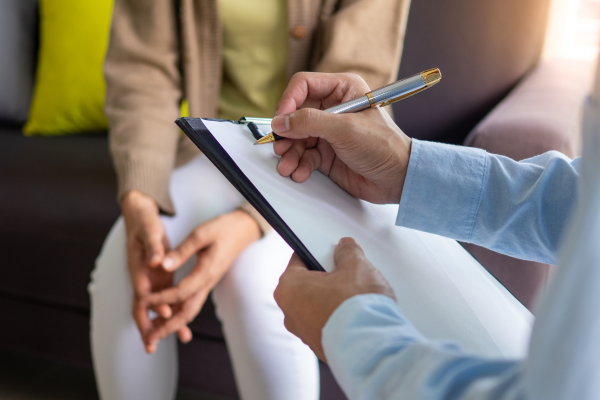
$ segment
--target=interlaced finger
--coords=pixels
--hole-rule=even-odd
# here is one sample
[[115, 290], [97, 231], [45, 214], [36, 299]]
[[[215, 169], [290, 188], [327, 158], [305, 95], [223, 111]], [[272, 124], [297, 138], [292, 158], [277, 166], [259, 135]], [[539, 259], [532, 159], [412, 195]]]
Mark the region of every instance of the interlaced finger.
[[153, 325], [148, 335], [148, 343], [156, 343], [171, 334], [179, 331], [185, 326], [191, 322], [199, 312], [207, 297], [205, 293], [198, 293], [181, 305], [170, 319], [158, 318], [153, 321]]
[[194, 229], [182, 243], [174, 249], [167, 253], [163, 262], [163, 268], [169, 271], [173, 271], [180, 267], [195, 254], [211, 243], [211, 236], [209, 232], [210, 227], [206, 225], [201, 225]]
[[213, 262], [212, 253], [207, 251], [199, 254], [194, 268], [174, 287], [167, 288], [158, 292], [150, 293], [142, 299], [150, 305], [171, 304], [175, 304], [184, 302], [205, 288], [208, 282], [206, 275], [208, 268]]

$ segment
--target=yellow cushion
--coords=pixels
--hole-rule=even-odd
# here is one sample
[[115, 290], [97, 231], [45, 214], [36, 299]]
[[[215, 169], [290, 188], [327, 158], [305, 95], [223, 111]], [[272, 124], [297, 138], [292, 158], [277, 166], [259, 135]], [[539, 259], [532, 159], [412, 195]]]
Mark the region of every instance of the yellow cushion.
[[108, 126], [103, 110], [105, 90], [102, 67], [108, 41], [113, 0], [40, 0], [40, 33], [41, 39], [33, 98], [28, 121], [24, 128], [25, 135], [55, 135], [105, 130]]

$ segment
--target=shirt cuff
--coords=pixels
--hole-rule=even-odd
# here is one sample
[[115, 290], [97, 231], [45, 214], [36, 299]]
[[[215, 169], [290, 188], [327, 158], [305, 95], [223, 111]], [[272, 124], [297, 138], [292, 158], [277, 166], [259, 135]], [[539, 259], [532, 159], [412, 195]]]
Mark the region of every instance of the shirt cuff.
[[412, 139], [412, 146], [410, 158], [396, 222], [396, 225], [427, 232], [463, 241], [470, 240], [482, 196], [483, 187], [487, 170], [487, 153], [480, 149], [423, 141]]
[[390, 351], [390, 342], [401, 342], [405, 344], [426, 340], [422, 334], [403, 316], [396, 301], [387, 296], [378, 294], [365, 294], [352, 297], [343, 302], [329, 318], [322, 331], [322, 345], [329, 366], [340, 385], [347, 395], [353, 393], [363, 380]]

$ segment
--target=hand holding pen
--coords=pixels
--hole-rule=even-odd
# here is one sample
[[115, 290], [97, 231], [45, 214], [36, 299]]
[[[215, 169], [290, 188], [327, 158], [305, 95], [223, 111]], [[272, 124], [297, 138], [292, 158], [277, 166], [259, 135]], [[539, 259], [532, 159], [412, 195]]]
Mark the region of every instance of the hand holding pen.
[[318, 109], [333, 104], [339, 104], [343, 99], [356, 97], [356, 93], [363, 93], [369, 88], [363, 79], [353, 74], [335, 74], [301, 73], [293, 77], [284, 93], [279, 106], [278, 115], [273, 120], [271, 126], [276, 133], [286, 138], [274, 143], [274, 152], [282, 157], [277, 168], [281, 176], [289, 176], [296, 182], [306, 182], [314, 170], [318, 170], [355, 197], [374, 203], [399, 203], [402, 191], [411, 150], [412, 141], [400, 129], [385, 110], [379, 107], [371, 108], [362, 112], [350, 114], [331, 114]]
[[[441, 80], [441, 73], [439, 69], [434, 68], [366, 93], [352, 96], [353, 93], [349, 92], [350, 98], [344, 97], [340, 104], [325, 109], [324, 111], [332, 114], [353, 113], [378, 106], [383, 107], [398, 101], [402, 100], [427, 89], [436, 84]], [[274, 132], [271, 133], [258, 140], [255, 144], [264, 144], [274, 142], [282, 138]], [[318, 75], [312, 75], [316, 82], [313, 82], [314, 90], [319, 90]], [[290, 82], [288, 89], [292, 87], [292, 82], [296, 76], [309, 73], [301, 73], [295, 75]], [[332, 97], [321, 99], [324, 106]], [[307, 103], [306, 107], [318, 108]], [[285, 93], [281, 101], [287, 101]], [[318, 96], [318, 93], [313, 93], [312, 96]], [[280, 103], [278, 109], [282, 108]], [[336, 88], [337, 91], [342, 88]]]

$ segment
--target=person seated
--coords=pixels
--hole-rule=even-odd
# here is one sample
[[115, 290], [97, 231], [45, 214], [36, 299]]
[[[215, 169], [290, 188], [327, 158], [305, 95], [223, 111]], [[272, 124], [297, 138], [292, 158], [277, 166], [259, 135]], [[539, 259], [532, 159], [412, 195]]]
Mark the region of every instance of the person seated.
[[[116, 0], [105, 67], [107, 85], [106, 112], [110, 127], [109, 142], [119, 182], [118, 197], [123, 213], [106, 238], [90, 283], [92, 356], [100, 395], [102, 399], [173, 399], [178, 379], [176, 334], [182, 342], [189, 342], [193, 335], [187, 325], [196, 317], [210, 293], [222, 327], [240, 396], [247, 400], [317, 399], [319, 395], [318, 362], [312, 351], [283, 327], [283, 315], [273, 300], [273, 292], [292, 252], [287, 245], [180, 131], [174, 123], [185, 97], [191, 116], [209, 118], [272, 117], [289, 76], [300, 70], [353, 71], [361, 74], [376, 86], [389, 82], [397, 75], [403, 32], [405, 1], [397, 0], [320, 1], [246, 0], [193, 1], [189, 0]], [[363, 36], [372, 24], [387, 34], [381, 36]], [[375, 61], [376, 67], [364, 64], [363, 59]], [[365, 13], [373, 17], [367, 20], [356, 17]], [[342, 43], [346, 53], [337, 50]]]
[[[307, 180], [315, 169], [320, 171], [354, 196], [375, 203], [399, 203], [397, 225], [471, 242], [513, 256], [560, 266], [539, 307], [527, 359], [515, 360], [495, 359], [467, 353], [453, 343], [433, 341], [423, 336], [403, 314], [390, 285], [366, 258], [359, 245], [352, 238], [341, 239], [335, 251], [336, 270], [330, 273], [310, 272], [295, 254], [275, 291], [275, 299], [284, 312], [286, 326], [312, 348], [329, 365], [349, 399], [569, 399], [588, 400], [600, 398], [600, 319], [597, 306], [600, 302], [600, 182], [600, 132], [598, 98], [587, 103], [588, 128], [584, 136], [584, 157], [572, 160], [556, 151], [518, 162], [477, 149], [409, 139], [382, 110], [372, 109], [354, 114], [333, 115], [316, 109], [299, 109], [304, 103], [322, 109], [369, 90], [367, 84], [357, 76], [332, 74], [296, 74], [281, 98], [278, 115], [271, 124], [275, 133], [288, 138], [275, 143], [274, 151], [282, 157], [277, 171], [301, 183]], [[576, 207], [578, 188], [581, 196]]]

